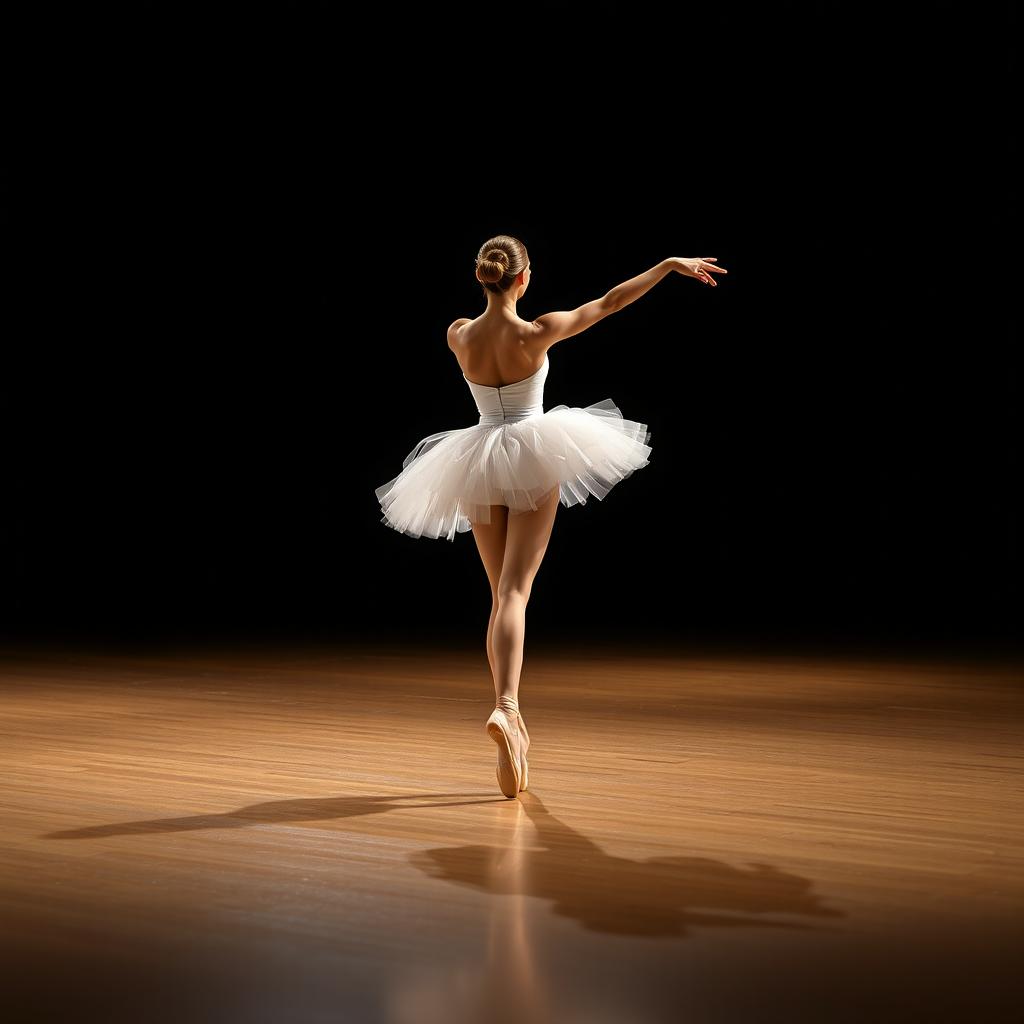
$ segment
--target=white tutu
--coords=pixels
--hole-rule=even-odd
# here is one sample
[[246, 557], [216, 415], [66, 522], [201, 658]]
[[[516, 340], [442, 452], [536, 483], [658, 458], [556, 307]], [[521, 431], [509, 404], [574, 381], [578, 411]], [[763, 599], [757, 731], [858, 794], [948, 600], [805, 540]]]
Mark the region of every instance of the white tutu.
[[374, 490], [384, 513], [381, 521], [398, 531], [416, 537], [455, 539], [453, 535], [471, 530], [471, 521], [490, 522], [490, 505], [506, 505], [512, 514], [533, 509], [557, 486], [561, 503], [567, 507], [584, 503], [592, 495], [602, 500], [614, 485], [650, 462], [650, 432], [645, 424], [624, 418], [611, 398], [583, 408], [558, 405], [547, 411], [535, 411], [548, 365], [546, 359], [542, 371], [525, 380], [498, 389], [468, 382], [477, 399], [482, 422], [467, 427], [444, 430], [422, 439], [403, 461], [402, 473]]

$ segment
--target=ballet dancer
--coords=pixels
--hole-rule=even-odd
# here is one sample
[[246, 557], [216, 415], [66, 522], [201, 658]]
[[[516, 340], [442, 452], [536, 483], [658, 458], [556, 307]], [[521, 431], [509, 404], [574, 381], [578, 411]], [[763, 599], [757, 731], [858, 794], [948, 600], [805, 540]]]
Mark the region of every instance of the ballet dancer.
[[625, 418], [610, 397], [583, 408], [558, 405], [544, 411], [543, 396], [551, 348], [637, 300], [669, 274], [677, 273], [716, 287], [713, 275], [727, 273], [713, 258], [669, 258], [575, 309], [548, 313], [532, 321], [519, 318], [516, 304], [529, 288], [531, 270], [526, 245], [510, 235], [498, 235], [483, 243], [475, 259], [475, 275], [488, 305], [477, 318], [458, 318], [448, 329], [447, 340], [477, 406], [479, 423], [443, 430], [421, 439], [405, 459], [401, 473], [375, 490], [386, 525], [409, 536], [452, 539], [456, 533], [472, 531], [490, 586], [492, 603], [485, 646], [495, 688], [496, 704], [484, 727], [498, 747], [496, 774], [500, 791], [510, 799], [527, 788], [529, 735], [517, 701], [525, 633], [525, 614], [533, 583], [547, 549], [557, 507], [584, 504], [591, 494], [601, 501], [614, 485], [649, 463], [651, 436], [646, 424]]

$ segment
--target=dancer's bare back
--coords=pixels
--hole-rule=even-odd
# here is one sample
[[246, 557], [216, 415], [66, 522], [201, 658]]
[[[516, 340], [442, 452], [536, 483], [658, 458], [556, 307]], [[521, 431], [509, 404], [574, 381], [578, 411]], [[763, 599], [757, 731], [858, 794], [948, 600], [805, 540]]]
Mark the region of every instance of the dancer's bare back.
[[649, 270], [614, 287], [601, 297], [587, 302], [572, 310], [547, 313], [532, 321], [522, 320], [510, 305], [489, 304], [487, 310], [476, 318], [461, 318], [453, 322], [447, 332], [448, 345], [468, 380], [490, 387], [503, 387], [523, 380], [539, 370], [548, 349], [558, 342], [582, 333], [605, 317], [620, 310], [639, 298], [670, 273], [677, 272], [715, 286], [711, 273], [727, 273], [726, 269], [715, 266], [715, 257], [701, 258], [668, 258]]

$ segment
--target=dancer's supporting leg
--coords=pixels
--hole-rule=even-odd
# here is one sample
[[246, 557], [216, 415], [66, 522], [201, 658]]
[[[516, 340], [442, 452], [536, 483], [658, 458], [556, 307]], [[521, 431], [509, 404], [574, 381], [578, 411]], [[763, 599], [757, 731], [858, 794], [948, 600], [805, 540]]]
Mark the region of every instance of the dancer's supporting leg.
[[546, 552], [559, 502], [559, 491], [556, 486], [538, 509], [509, 515], [504, 555], [497, 586], [497, 607], [493, 618], [492, 641], [496, 697], [508, 696], [517, 700], [524, 653], [526, 609], [536, 575]]

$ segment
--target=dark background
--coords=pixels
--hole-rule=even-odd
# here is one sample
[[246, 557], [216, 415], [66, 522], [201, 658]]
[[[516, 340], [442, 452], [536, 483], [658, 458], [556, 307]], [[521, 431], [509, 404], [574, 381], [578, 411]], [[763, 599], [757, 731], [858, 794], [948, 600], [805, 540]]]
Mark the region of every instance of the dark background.
[[40, 107], [4, 206], [11, 249], [8, 369], [2, 386], [8, 436], [1, 605], [4, 638], [108, 642], [277, 637], [475, 642], [486, 626], [490, 595], [471, 534], [416, 540], [383, 526], [374, 493], [422, 436], [478, 419], [444, 328], [484, 309], [471, 262], [485, 237], [507, 231], [527, 242], [535, 274], [519, 313], [526, 318], [587, 301], [668, 256], [716, 256], [729, 273], [714, 290], [674, 275], [626, 310], [553, 349], [544, 404], [586, 405], [607, 397], [652, 430], [652, 462], [601, 501], [560, 511], [529, 609], [530, 638], [873, 640], [995, 649], [1020, 640], [1020, 361], [1015, 329], [1018, 225], [1011, 175], [1016, 144], [1008, 98], [1017, 85], [1013, 5], [783, 4], [739, 13], [701, 6], [607, 3], [490, 9], [342, 10], [331, 5], [208, 11], [195, 21], [151, 7], [126, 22], [53, 24], [43, 38], [68, 59], [57, 76], [25, 80]]

